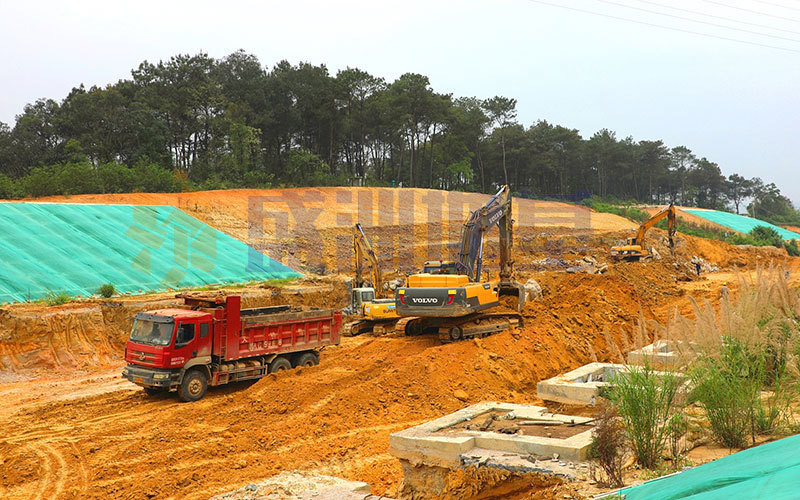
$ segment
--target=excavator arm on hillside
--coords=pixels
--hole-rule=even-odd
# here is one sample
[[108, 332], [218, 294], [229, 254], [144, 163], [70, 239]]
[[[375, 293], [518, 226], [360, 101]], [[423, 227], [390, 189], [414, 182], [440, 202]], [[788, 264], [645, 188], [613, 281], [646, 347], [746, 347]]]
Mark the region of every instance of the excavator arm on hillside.
[[[371, 244], [367, 238], [360, 223], [356, 223], [353, 230], [353, 238], [355, 261], [355, 288], [370, 286], [375, 289], [376, 297], [382, 289], [382, 277], [377, 258]], [[368, 261], [369, 272], [372, 283], [370, 285], [365, 281], [363, 269], [365, 260]]]
[[674, 248], [674, 240], [677, 224], [677, 211], [673, 204], [671, 204], [640, 225], [635, 236], [628, 239], [627, 245], [611, 247], [611, 255], [620, 258], [634, 259], [639, 260], [650, 256], [649, 252], [645, 247], [645, 237], [648, 231], [660, 221], [666, 217], [668, 220], [668, 235], [670, 248]]

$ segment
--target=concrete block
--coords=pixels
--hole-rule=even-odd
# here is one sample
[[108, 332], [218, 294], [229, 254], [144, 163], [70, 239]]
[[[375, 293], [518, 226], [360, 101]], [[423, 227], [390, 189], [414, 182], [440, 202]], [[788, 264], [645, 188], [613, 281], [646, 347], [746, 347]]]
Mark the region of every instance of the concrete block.
[[586, 405], [594, 403], [599, 395], [601, 388], [607, 385], [611, 377], [626, 366], [621, 364], [601, 363], [591, 363], [566, 373], [537, 383], [537, 394], [540, 399], [568, 404]]
[[[608, 385], [613, 375], [629, 368], [629, 365], [606, 363], [591, 363], [566, 373], [537, 383], [537, 394], [540, 399], [567, 404], [584, 405], [593, 405], [601, 394], [602, 388]], [[688, 390], [688, 380], [680, 385], [677, 393], [681, 396], [685, 395]], [[679, 373], [674, 373], [674, 375], [685, 381], [687, 376]], [[668, 373], [655, 371], [656, 374], [666, 375]]]
[[519, 454], [525, 456], [533, 455], [543, 457], [549, 457], [556, 453], [564, 460], [576, 461], [585, 459], [591, 440], [591, 425], [586, 425], [585, 429], [565, 438], [542, 437], [533, 435], [509, 434], [492, 431], [469, 430], [458, 424], [487, 417], [494, 412], [503, 415], [500, 419], [525, 425], [533, 421], [538, 424], [552, 422], [553, 426], [576, 424], [581, 425], [590, 422], [591, 418], [552, 414], [542, 407], [494, 402], [483, 402], [426, 423], [392, 434], [389, 441], [391, 454], [414, 465], [419, 464], [438, 467], [453, 468], [463, 465], [463, 457], [469, 455], [471, 450], [478, 449]]

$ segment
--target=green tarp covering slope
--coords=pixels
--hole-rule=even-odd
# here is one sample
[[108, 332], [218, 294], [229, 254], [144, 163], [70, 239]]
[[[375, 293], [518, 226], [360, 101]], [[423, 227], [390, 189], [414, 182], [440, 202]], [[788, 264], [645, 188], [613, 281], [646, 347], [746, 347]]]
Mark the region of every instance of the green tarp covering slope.
[[716, 224], [721, 225], [742, 233], [747, 234], [754, 228], [758, 226], [765, 226], [776, 230], [784, 240], [800, 239], [800, 234], [798, 234], [770, 223], [749, 217], [720, 211], [709, 210], [681, 209], [693, 215], [698, 216]]
[[153, 291], [218, 283], [234, 283], [257, 280], [279, 279], [300, 276], [297, 272], [260, 254], [244, 243], [203, 223], [174, 207], [150, 206], [26, 203], [0, 203], [0, 302], [34, 300], [53, 293], [87, 296], [97, 292], [100, 286], [107, 283], [113, 284], [119, 292]]
[[622, 490], [626, 500], [721, 500], [746, 499], [793, 500], [800, 499], [800, 434], [734, 454], [678, 474], [655, 480], [640, 486]]

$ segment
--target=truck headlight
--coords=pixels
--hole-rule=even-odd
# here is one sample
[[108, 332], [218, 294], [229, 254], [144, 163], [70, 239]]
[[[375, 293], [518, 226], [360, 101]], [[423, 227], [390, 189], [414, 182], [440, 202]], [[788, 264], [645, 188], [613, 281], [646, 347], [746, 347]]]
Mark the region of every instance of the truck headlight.
[[169, 375], [168, 373], [157, 373], [153, 375], [154, 380], [155, 379], [166, 379], [170, 376]]

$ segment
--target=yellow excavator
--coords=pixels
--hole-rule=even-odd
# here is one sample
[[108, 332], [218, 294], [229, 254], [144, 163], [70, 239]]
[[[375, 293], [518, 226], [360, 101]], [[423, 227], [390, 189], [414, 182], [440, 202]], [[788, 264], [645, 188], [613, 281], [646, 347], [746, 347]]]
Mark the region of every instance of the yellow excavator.
[[[383, 299], [379, 298], [383, 288], [382, 276], [377, 258], [371, 244], [367, 238], [360, 223], [356, 223], [353, 229], [353, 238], [355, 261], [355, 280], [351, 295], [351, 312], [356, 316], [356, 320], [347, 324], [344, 330], [345, 335], [357, 335], [367, 332], [383, 333], [393, 330], [399, 318], [395, 309], [395, 300], [390, 298]], [[370, 282], [364, 278], [364, 260], [368, 262]]]
[[645, 248], [645, 238], [647, 231], [657, 224], [661, 220], [666, 217], [668, 220], [668, 235], [670, 248], [674, 248], [674, 239], [676, 231], [677, 221], [677, 211], [672, 203], [669, 206], [661, 210], [651, 218], [640, 225], [635, 236], [627, 239], [627, 244], [622, 246], [615, 246], [611, 248], [611, 255], [617, 259], [637, 261], [647, 260], [652, 258], [650, 251]]
[[[405, 287], [398, 287], [395, 292], [396, 311], [401, 318], [395, 329], [409, 335], [436, 333], [443, 342], [451, 342], [466, 338], [486, 335], [522, 325], [522, 316], [516, 313], [493, 313], [485, 312], [499, 305], [499, 297], [503, 295], [517, 295], [519, 311], [526, 300], [523, 287], [513, 280], [513, 261], [511, 257], [513, 242], [512, 200], [508, 186], [503, 186], [484, 206], [472, 213], [462, 228], [460, 253], [456, 261], [434, 261], [426, 263], [425, 272], [409, 276]], [[488, 272], [482, 274], [484, 237], [495, 224], [499, 227], [500, 239], [499, 251], [500, 265], [500, 281], [496, 287], [489, 282]]]

